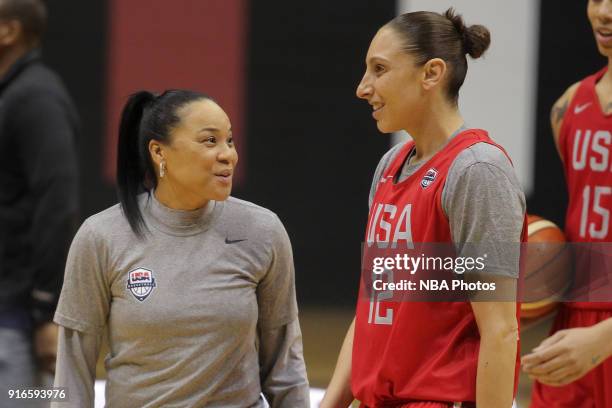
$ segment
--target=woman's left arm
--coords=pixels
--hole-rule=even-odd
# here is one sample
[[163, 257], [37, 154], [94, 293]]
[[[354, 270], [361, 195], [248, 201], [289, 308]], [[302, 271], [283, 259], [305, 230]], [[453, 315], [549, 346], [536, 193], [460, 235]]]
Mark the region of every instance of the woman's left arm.
[[[486, 301], [480, 302], [476, 301], [471, 303], [480, 334], [480, 343], [476, 383], [476, 405], [483, 408], [512, 407], [515, 378], [517, 349], [519, 332], [516, 314], [516, 302], [490, 302]], [[496, 279], [496, 285], [500, 284], [502, 279]]]
[[481, 290], [471, 294], [470, 299], [480, 336], [476, 384], [476, 403], [479, 408], [508, 408], [512, 406], [517, 368], [518, 330], [516, 297], [517, 280], [519, 273], [520, 245], [526, 206], [523, 192], [509, 160], [501, 150], [489, 144], [478, 143], [457, 157], [449, 174], [443, 195], [443, 204], [449, 219], [453, 241], [460, 256], [486, 258], [484, 270], [465, 272], [464, 278], [469, 281], [480, 281], [496, 285], [492, 291]]
[[260, 379], [262, 391], [272, 408], [309, 408], [309, 388], [303, 356], [302, 338], [299, 323], [295, 287], [295, 274], [290, 240], [280, 220], [275, 216], [271, 224], [272, 229], [271, 240], [272, 258], [267, 273], [258, 284], [257, 293], [259, 313], [258, 324]]

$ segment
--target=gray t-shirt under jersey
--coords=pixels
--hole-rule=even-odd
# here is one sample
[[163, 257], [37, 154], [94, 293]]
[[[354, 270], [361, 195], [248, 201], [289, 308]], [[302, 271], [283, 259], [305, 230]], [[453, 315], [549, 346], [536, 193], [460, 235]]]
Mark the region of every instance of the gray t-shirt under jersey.
[[[490, 144], [482, 142], [475, 144], [458, 154], [451, 166], [442, 193], [442, 206], [449, 220], [451, 236], [459, 254], [463, 256], [480, 256], [487, 253], [486, 272], [502, 276], [518, 277], [520, 242], [524, 216], [526, 209], [525, 197], [509, 159], [500, 149]], [[376, 169], [368, 201], [371, 206], [378, 183], [384, 172], [397, 156], [403, 144], [398, 144], [390, 149], [381, 159]], [[400, 182], [416, 172], [427, 160], [422, 160], [412, 165], [409, 158], [402, 169], [399, 179]]]
[[307, 407], [309, 397], [297, 311], [292, 253], [289, 238], [278, 217], [269, 210], [235, 198], [220, 202], [210, 202], [204, 210], [178, 211], [164, 207], [153, 196], [141, 195], [140, 200], [144, 218], [151, 232], [142, 241], [135, 237], [118, 205], [88, 218], [81, 227], [74, 240], [68, 257], [65, 280], [54, 321], [62, 326], [55, 386], [67, 386], [70, 403], [55, 406], [92, 407], [92, 384], [100, 335], [108, 331], [110, 352], [105, 361], [107, 376], [106, 405], [113, 408], [176, 407], [262, 407], [261, 391], [273, 407]]

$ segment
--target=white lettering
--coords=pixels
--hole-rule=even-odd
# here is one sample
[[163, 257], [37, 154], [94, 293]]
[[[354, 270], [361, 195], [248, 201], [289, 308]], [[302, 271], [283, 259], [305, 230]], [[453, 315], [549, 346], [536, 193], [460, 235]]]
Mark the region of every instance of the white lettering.
[[[401, 240], [406, 241], [406, 249], [413, 249], [414, 247], [412, 238], [411, 227], [411, 210], [412, 204], [407, 204], [403, 209], [398, 220], [394, 234], [392, 248], [397, 248], [397, 242]], [[403, 230], [400, 228], [404, 227]]]
[[[601, 156], [601, 160], [597, 161], [595, 157], [590, 157], [590, 166], [593, 171], [600, 172], [607, 171], [608, 167], [609, 157], [609, 146], [611, 142], [612, 136], [610, 132], [601, 130], [595, 133], [592, 140], [592, 148], [593, 152], [598, 154]], [[607, 146], [605, 146], [599, 143], [603, 141]]]
[[596, 226], [594, 222], [591, 223], [589, 227], [589, 233], [592, 238], [600, 239], [604, 239], [608, 234], [609, 223], [610, 217], [610, 211], [607, 209], [602, 207], [600, 202], [602, 196], [612, 194], [612, 188], [608, 186], [595, 186], [594, 191], [593, 211], [597, 214], [601, 216], [602, 219], [600, 228], [596, 230]]
[[367, 242], [368, 246], [371, 247], [374, 242], [374, 235], [378, 221], [382, 208], [382, 204], [376, 204], [376, 207], [374, 215], [370, 221], [370, 223], [368, 227]]
[[590, 186], [586, 185], [583, 191], [583, 199], [581, 215], [580, 222], [580, 226], [579, 233], [582, 238], [586, 238], [586, 229], [588, 217], [590, 200]]
[[384, 239], [381, 239], [380, 235], [376, 233], [377, 248], [387, 248], [391, 237], [391, 223], [385, 220], [385, 214], [389, 214], [389, 220], [392, 221], [395, 216], [397, 210], [396, 206], [389, 204], [385, 204], [384, 207], [383, 214], [380, 220], [380, 229], [385, 230], [385, 235]]
[[582, 130], [577, 130], [574, 141], [574, 144], [572, 160], [573, 168], [576, 170], [583, 170], [586, 165], [587, 150], [591, 136], [591, 131], [589, 130], [586, 131], [582, 140], [582, 146], [581, 151], [580, 158], [577, 157], [579, 149], [580, 151], [579, 145], [582, 134]]

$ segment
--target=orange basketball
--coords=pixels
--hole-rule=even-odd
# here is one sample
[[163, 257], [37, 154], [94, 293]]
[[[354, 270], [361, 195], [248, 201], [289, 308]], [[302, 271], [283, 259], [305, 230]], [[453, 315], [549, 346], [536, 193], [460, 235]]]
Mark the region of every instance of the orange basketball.
[[545, 316], [555, 310], [558, 303], [570, 286], [572, 278], [572, 260], [570, 250], [566, 243], [565, 237], [560, 228], [550, 221], [534, 215], [528, 215], [528, 240], [525, 269], [521, 310], [521, 319], [534, 319]]

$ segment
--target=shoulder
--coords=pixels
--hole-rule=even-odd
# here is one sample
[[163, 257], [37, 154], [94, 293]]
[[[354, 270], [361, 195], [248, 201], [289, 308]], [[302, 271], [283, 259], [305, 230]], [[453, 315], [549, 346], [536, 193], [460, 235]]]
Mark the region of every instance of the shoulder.
[[398, 155], [401, 150], [405, 145], [405, 141], [404, 143], [399, 143], [390, 148], [382, 157], [379, 162], [377, 166], [375, 171], [372, 186], [373, 189], [378, 183], [378, 181], [382, 176], [384, 172], [395, 159]]
[[555, 106], [559, 104], [560, 103], [567, 101], [568, 103], [571, 102], [579, 87], [582, 82], [582, 80], [581, 80], [574, 83], [567, 88], [565, 90], [557, 100], [555, 103]]
[[279, 218], [274, 212], [264, 207], [258, 205], [254, 203], [231, 196], [223, 203], [225, 207], [224, 212], [229, 212], [233, 215], [240, 217], [241, 221], [248, 220], [255, 220], [259, 219], [270, 220]]
[[579, 88], [582, 81], [578, 81], [567, 88], [564, 92], [556, 101], [553, 105], [550, 115], [550, 120], [554, 141], [558, 151], [561, 155], [561, 150], [559, 145], [560, 133], [564, 118]]
[[401, 150], [405, 145], [405, 141], [404, 143], [399, 143], [390, 148], [382, 157], [379, 163], [378, 167], [379, 169], [383, 169], [389, 166], [389, 165], [397, 156]]
[[449, 170], [443, 196], [446, 198], [453, 194], [458, 185], [466, 185], [470, 188], [480, 188], [484, 185], [503, 185], [517, 192], [522, 192], [522, 188], [510, 160], [502, 150], [497, 146], [484, 142], [479, 142], [467, 148], [457, 155]]
[[560, 124], [580, 85], [582, 81], [578, 81], [567, 88], [559, 98], [555, 102], [551, 110], [551, 121], [553, 125], [558, 122], [560, 126]]
[[480, 209], [490, 206], [498, 208], [506, 207], [521, 208], [524, 212], [525, 204], [525, 198], [522, 187], [510, 160], [499, 147], [485, 142], [479, 142], [464, 150], [456, 157], [450, 168], [442, 195], [443, 210], [448, 214], [456, 199], [465, 202], [461, 197], [466, 195], [475, 198], [469, 202], [481, 202]]
[[514, 172], [510, 161], [502, 149], [490, 143], [483, 142], [479, 142], [465, 149], [457, 155], [452, 164], [449, 173], [460, 173], [473, 166], [481, 164], [496, 167], [503, 170], [509, 170]]
[[223, 202], [224, 207], [223, 211], [222, 222], [232, 230], [241, 230], [253, 235], [267, 236], [268, 238], [276, 236], [280, 232], [284, 232], [284, 227], [277, 214], [268, 209], [251, 202], [233, 197], [229, 197], [226, 201]]
[[92, 237], [106, 241], [110, 241], [121, 236], [131, 237], [134, 235], [122, 210], [120, 204], [116, 204], [108, 208], [86, 218], [80, 229], [88, 232]]
[[21, 72], [9, 86], [6, 93], [7, 99], [15, 104], [25, 103], [23, 102], [42, 104], [50, 102], [59, 103], [71, 103], [66, 89], [62, 80], [57, 74], [42, 63], [36, 62], [24, 68], [23, 72]]

